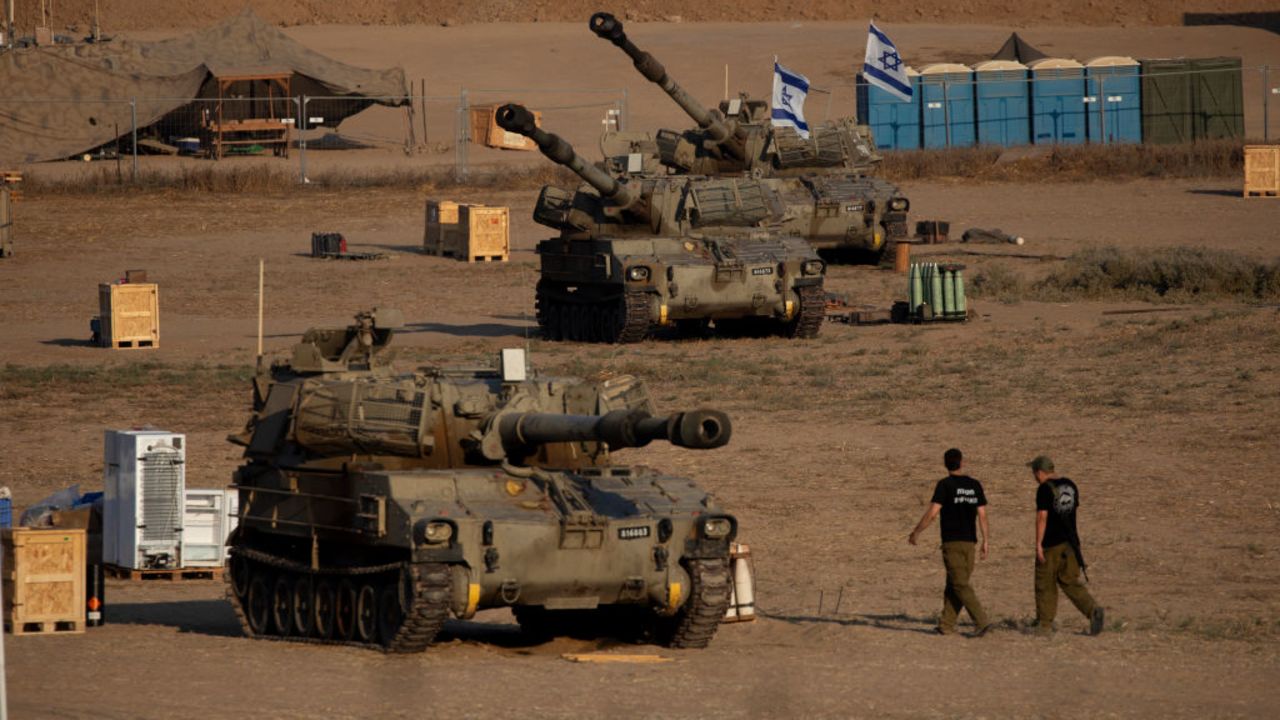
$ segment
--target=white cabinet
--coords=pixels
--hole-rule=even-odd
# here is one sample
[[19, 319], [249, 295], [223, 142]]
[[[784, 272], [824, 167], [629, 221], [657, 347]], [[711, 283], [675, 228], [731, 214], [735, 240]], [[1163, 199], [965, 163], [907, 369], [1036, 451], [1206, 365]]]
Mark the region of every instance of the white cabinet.
[[125, 568], [140, 569], [180, 567], [182, 563], [183, 519], [185, 484], [185, 435], [157, 430], [109, 430], [105, 432], [104, 459], [103, 556], [106, 563]]

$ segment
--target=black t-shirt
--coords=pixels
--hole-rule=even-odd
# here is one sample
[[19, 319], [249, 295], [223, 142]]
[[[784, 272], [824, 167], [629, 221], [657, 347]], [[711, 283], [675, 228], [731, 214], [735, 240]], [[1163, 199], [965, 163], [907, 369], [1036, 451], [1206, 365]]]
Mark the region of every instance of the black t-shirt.
[[975, 520], [978, 507], [985, 506], [987, 502], [982, 486], [977, 480], [965, 475], [949, 475], [937, 483], [931, 502], [941, 505], [940, 524], [942, 542], [963, 541], [976, 542], [977, 538]]
[[1071, 542], [1078, 545], [1076, 518], [1076, 511], [1079, 505], [1079, 491], [1077, 486], [1068, 478], [1060, 478], [1045, 481], [1039, 485], [1036, 495], [1036, 511], [1048, 511], [1047, 523], [1042, 546], [1047, 548], [1064, 543]]

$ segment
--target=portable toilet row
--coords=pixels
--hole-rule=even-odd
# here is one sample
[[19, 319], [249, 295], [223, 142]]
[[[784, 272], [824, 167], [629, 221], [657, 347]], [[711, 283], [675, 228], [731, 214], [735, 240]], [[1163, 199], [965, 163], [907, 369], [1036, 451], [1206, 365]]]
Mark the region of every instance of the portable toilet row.
[[908, 70], [915, 91], [911, 102], [904, 102], [858, 77], [858, 122], [869, 125], [880, 149], [901, 149], [963, 147], [984, 144], [1008, 146], [1051, 143], [1076, 144], [1087, 142], [1142, 142], [1142, 119], [1137, 60], [1119, 57], [1101, 57], [1082, 65], [1074, 60], [1047, 58], [1024, 65], [1014, 61], [992, 60], [970, 67], [952, 63], [931, 64], [918, 71]]
[[920, 90], [920, 73], [909, 66], [906, 70], [913, 91], [911, 102], [905, 102], [887, 91], [866, 82], [861, 73], [856, 77], [858, 124], [869, 125], [878, 148], [885, 149], [919, 149], [921, 140]]

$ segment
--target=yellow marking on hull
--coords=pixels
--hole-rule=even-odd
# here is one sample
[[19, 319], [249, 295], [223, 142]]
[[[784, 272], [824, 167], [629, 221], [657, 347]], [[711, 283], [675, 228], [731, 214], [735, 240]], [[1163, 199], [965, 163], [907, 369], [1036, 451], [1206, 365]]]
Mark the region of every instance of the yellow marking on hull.
[[664, 304], [660, 306], [660, 310], [659, 325], [667, 325], [669, 321], [669, 310], [668, 306]]
[[473, 583], [468, 585], [468, 601], [466, 615], [469, 617], [475, 613], [477, 609], [480, 597], [480, 585]]
[[668, 606], [673, 608], [678, 606], [682, 598], [682, 588], [681, 583], [675, 582], [668, 585]]

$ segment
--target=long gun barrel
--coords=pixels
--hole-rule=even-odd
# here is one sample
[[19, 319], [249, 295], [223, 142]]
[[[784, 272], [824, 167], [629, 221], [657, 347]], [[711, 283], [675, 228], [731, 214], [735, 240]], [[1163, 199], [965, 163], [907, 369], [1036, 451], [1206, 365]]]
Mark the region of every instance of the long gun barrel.
[[731, 424], [728, 415], [720, 411], [702, 409], [673, 414], [666, 417], [654, 417], [643, 411], [616, 410], [603, 415], [572, 415], [530, 412], [507, 414], [498, 419], [497, 430], [506, 448], [520, 448], [549, 443], [582, 441], [607, 443], [610, 448], [642, 447], [655, 440], [667, 441], [678, 446], [693, 449], [713, 449], [724, 445], [730, 440]]
[[662, 64], [646, 51], [640, 49], [628, 39], [623, 28], [623, 23], [610, 13], [596, 12], [590, 19], [589, 26], [596, 35], [622, 49], [632, 60], [636, 68], [645, 78], [661, 87], [710, 137], [715, 142], [741, 157], [743, 153], [741, 137], [702, 105], [669, 76]]
[[504, 129], [527, 137], [536, 143], [543, 154], [551, 160], [572, 170], [600, 193], [602, 197], [610, 199], [622, 207], [630, 207], [639, 198], [637, 194], [602, 170], [591, 164], [575, 152], [573, 146], [556, 134], [547, 132], [537, 127], [533, 114], [519, 104], [505, 104], [496, 110], [496, 123]]

